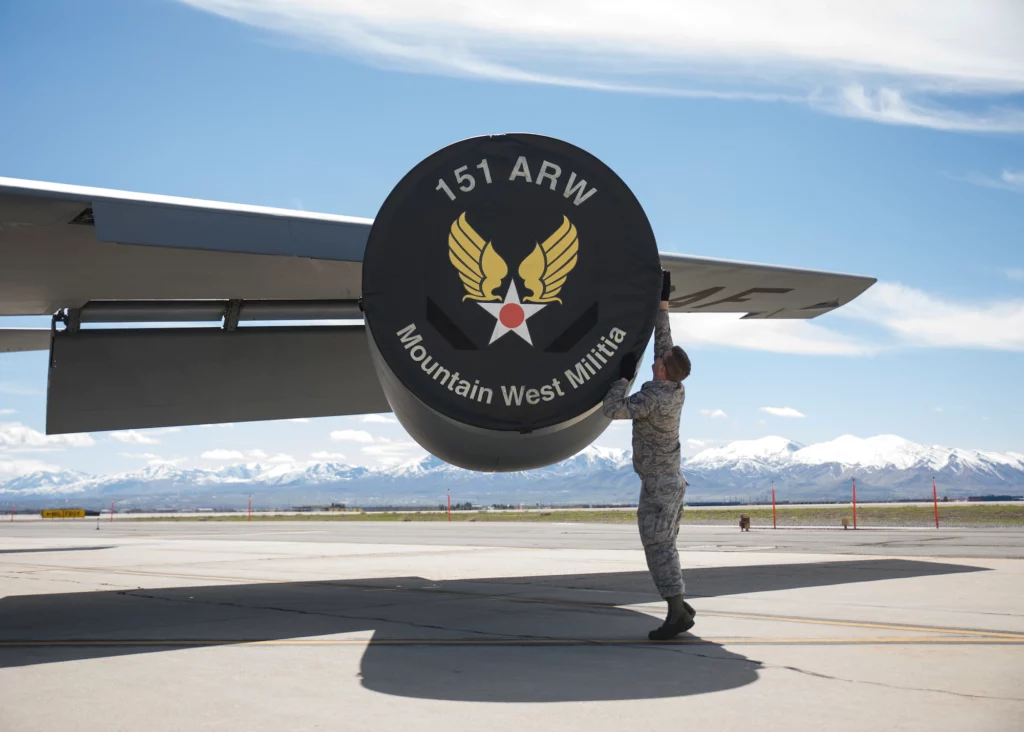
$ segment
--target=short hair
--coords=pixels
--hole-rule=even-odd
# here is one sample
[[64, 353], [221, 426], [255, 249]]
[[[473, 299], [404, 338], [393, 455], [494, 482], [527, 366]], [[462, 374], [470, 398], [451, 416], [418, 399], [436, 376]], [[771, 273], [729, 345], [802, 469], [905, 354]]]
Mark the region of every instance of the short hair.
[[691, 363], [685, 351], [680, 346], [673, 346], [670, 353], [662, 358], [666, 371], [667, 378], [671, 381], [680, 382], [686, 379], [690, 375], [691, 369]]

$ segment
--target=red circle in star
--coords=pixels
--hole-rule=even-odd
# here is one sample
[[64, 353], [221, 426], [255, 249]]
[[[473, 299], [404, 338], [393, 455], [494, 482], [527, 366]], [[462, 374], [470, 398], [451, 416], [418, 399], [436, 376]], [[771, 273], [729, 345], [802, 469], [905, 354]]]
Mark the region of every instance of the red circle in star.
[[508, 303], [503, 305], [499, 312], [499, 319], [502, 325], [508, 328], [515, 328], [521, 325], [525, 319], [525, 314], [523, 309], [519, 304], [513, 303]]

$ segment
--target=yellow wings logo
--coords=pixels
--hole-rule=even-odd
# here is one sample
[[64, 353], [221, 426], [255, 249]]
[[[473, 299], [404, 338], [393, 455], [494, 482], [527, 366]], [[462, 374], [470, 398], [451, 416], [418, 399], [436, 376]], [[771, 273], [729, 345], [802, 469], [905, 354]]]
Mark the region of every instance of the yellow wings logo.
[[467, 293], [463, 298], [479, 301], [501, 301], [502, 297], [493, 294], [509, 271], [504, 259], [493, 249], [491, 242], [485, 242], [466, 220], [464, 212], [451, 226], [449, 237], [449, 258], [457, 270]]
[[537, 244], [532, 252], [520, 264], [518, 272], [524, 283], [525, 287], [531, 291], [530, 295], [522, 299], [526, 302], [543, 303], [563, 302], [557, 296], [564, 284], [567, 276], [577, 264], [578, 240], [576, 230], [567, 217], [563, 216], [563, 224], [541, 244]]
[[[508, 265], [494, 249], [491, 242], [486, 242], [468, 223], [465, 212], [451, 226], [448, 240], [450, 261], [456, 269], [467, 293], [462, 300], [501, 301], [501, 297], [494, 293], [508, 273]], [[520, 264], [518, 272], [530, 294], [522, 301], [542, 304], [561, 303], [561, 299], [557, 297], [569, 274], [577, 264], [578, 238], [576, 230], [567, 217], [563, 216], [563, 224], [542, 243], [536, 245], [534, 249]]]

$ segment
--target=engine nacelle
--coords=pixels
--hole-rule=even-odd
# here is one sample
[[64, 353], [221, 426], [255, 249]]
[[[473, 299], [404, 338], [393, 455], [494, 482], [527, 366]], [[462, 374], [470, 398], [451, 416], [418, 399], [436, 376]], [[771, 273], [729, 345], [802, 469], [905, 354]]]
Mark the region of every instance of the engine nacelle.
[[465, 468], [486, 471], [508, 471], [540, 467], [571, 456], [598, 437], [608, 424], [599, 407], [626, 354], [640, 357], [650, 338], [660, 289], [660, 263], [653, 233], [641, 206], [626, 185], [602, 161], [567, 143], [538, 135], [512, 134], [468, 139], [444, 148], [417, 165], [392, 191], [375, 219], [364, 255], [362, 293], [370, 348], [383, 390], [398, 420], [418, 443], [443, 460]]

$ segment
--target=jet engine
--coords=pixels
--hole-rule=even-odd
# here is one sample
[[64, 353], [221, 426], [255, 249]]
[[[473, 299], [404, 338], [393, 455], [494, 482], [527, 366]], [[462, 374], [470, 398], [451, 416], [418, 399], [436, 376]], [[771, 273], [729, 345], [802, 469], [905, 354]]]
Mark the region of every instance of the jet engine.
[[660, 262], [654, 235], [642, 207], [625, 183], [597, 158], [563, 141], [531, 134], [509, 134], [466, 139], [436, 152], [409, 172], [386, 199], [372, 226], [362, 264], [362, 304], [372, 359], [385, 395], [398, 420], [417, 442], [444, 461], [472, 470], [513, 471], [546, 465], [573, 455], [600, 435], [609, 423], [599, 408], [627, 353], [639, 357], [650, 339], [660, 288]]

